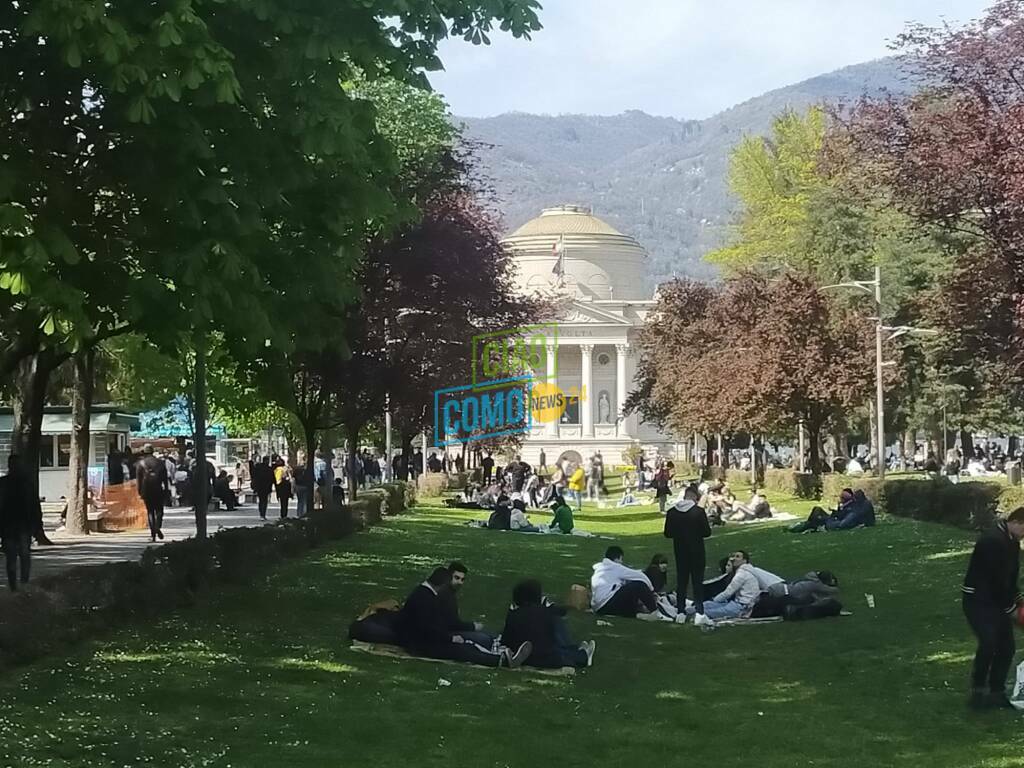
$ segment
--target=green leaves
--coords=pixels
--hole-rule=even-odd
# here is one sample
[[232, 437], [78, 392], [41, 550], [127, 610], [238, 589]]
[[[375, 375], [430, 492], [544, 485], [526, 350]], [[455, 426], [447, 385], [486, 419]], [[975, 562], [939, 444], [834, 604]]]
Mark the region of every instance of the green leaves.
[[4, 271], [0, 273], [0, 290], [8, 291], [12, 296], [27, 295], [30, 293], [30, 287], [27, 279], [23, 273], [19, 272]]

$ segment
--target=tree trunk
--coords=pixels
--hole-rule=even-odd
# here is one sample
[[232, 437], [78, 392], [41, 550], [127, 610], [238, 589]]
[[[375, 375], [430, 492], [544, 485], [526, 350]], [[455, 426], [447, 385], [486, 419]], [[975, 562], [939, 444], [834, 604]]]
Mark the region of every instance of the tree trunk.
[[914, 465], [914, 457], [916, 453], [916, 430], [910, 429], [904, 433], [904, 443], [903, 448], [907, 463], [906, 468], [912, 469]]
[[814, 424], [808, 422], [804, 425], [808, 432], [809, 468], [812, 474], [817, 475], [821, 473], [821, 454], [819, 449], [820, 443], [820, 435], [821, 429], [820, 425]]
[[349, 498], [350, 502], [355, 501], [357, 497], [358, 479], [358, 473], [356, 469], [356, 460], [359, 431], [358, 427], [352, 426], [347, 429], [348, 438], [347, 443], [347, 456], [346, 461], [349, 480]]
[[16, 367], [11, 401], [13, 408], [13, 424], [11, 440], [11, 453], [20, 455], [26, 475], [31, 479], [34, 488], [38, 491], [40, 445], [42, 423], [47, 385], [51, 374], [59, 362], [58, 356], [47, 349], [22, 358]]
[[314, 476], [314, 465], [316, 446], [316, 428], [303, 424], [303, 428], [305, 440], [305, 450], [306, 454], [305, 458], [306, 480], [308, 487], [308, 491], [306, 497], [306, 510], [297, 509], [297, 516], [308, 515], [313, 511], [315, 490], [317, 488]]
[[206, 389], [206, 339], [198, 329], [195, 333], [195, 358], [196, 356], [194, 391], [194, 446], [196, 465], [193, 475], [194, 489], [194, 510], [196, 526], [196, 537], [201, 540], [207, 537], [207, 517], [209, 500], [208, 493], [209, 478], [206, 457], [206, 416], [207, 412]]
[[709, 436], [704, 436], [705, 450], [705, 466], [710, 468], [715, 466], [713, 454], [714, 452], [713, 444]]
[[69, 474], [69, 490], [66, 525], [68, 531], [77, 534], [88, 534], [88, 469], [90, 462], [90, 423], [94, 389], [95, 347], [90, 347], [73, 357], [74, 369], [72, 399], [72, 426]]
[[967, 430], [961, 429], [960, 432], [961, 450], [962, 454], [963, 466], [966, 466], [967, 461], [973, 456], [974, 452], [973, 435]]

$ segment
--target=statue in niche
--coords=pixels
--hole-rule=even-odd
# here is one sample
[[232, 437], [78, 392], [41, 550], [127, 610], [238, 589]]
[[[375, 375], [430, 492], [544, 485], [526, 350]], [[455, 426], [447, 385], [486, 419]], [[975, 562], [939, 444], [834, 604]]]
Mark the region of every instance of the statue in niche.
[[602, 390], [599, 396], [598, 407], [598, 423], [605, 424], [611, 424], [611, 411], [609, 394], [606, 390]]

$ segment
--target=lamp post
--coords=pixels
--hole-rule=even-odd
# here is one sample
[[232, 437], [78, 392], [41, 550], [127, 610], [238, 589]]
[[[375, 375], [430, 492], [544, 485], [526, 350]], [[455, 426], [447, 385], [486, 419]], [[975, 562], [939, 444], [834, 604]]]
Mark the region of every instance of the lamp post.
[[[931, 329], [919, 329], [912, 326], [884, 326], [882, 318], [882, 302], [880, 265], [874, 267], [874, 280], [866, 281], [855, 281], [824, 286], [823, 289], [840, 288], [852, 288], [873, 295], [877, 310], [875, 334], [876, 338], [876, 414], [877, 439], [876, 462], [878, 478], [883, 479], [885, 474], [884, 400], [883, 367], [888, 364], [882, 360], [883, 340], [891, 340], [903, 335], [911, 334], [918, 335], [937, 335], [938, 331]], [[886, 333], [890, 334], [883, 338]]]

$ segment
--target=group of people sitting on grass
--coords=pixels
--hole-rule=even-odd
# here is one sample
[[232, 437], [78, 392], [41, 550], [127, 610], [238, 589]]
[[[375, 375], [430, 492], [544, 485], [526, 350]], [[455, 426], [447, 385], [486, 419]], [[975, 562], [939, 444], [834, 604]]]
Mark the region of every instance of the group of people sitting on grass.
[[504, 494], [499, 495], [487, 520], [478, 520], [470, 521], [469, 525], [495, 530], [508, 530], [529, 533], [552, 533], [571, 534], [574, 530], [574, 521], [572, 509], [559, 494], [553, 495], [549, 504], [553, 516], [549, 523], [538, 526], [533, 524], [528, 517], [526, 504], [520, 493], [514, 493], [511, 497]]
[[572, 642], [565, 621], [566, 609], [553, 603], [544, 595], [541, 583], [533, 578], [515, 584], [501, 634], [488, 632], [482, 623], [462, 620], [458, 606], [458, 593], [465, 584], [468, 570], [461, 562], [452, 562], [448, 567], [436, 567], [428, 578], [413, 590], [399, 610], [379, 609], [350, 626], [350, 637], [354, 640], [400, 646], [414, 656], [470, 663], [482, 666], [517, 668], [525, 664], [538, 668], [586, 667], [593, 663], [596, 643], [589, 641], [578, 644]]
[[645, 620], [684, 623], [692, 619], [696, 626], [713, 627], [716, 620], [780, 617], [795, 619], [838, 615], [842, 608], [838, 600], [838, 580], [828, 571], [811, 572], [795, 580], [787, 581], [773, 573], [753, 565], [747, 552], [740, 550], [719, 561], [720, 576], [694, 584], [694, 600], [685, 599], [685, 591], [668, 592], [668, 559], [663, 555], [656, 555], [644, 571], [623, 565], [624, 552], [620, 546], [610, 546], [601, 561], [593, 566], [591, 581], [591, 607], [596, 614]]
[[790, 532], [797, 533], [816, 532], [820, 530], [833, 531], [848, 530], [862, 526], [874, 526], [876, 521], [874, 506], [861, 489], [854, 490], [846, 488], [841, 491], [837, 508], [830, 512], [819, 506], [815, 506], [806, 520], [789, 528]]
[[698, 489], [701, 493], [700, 504], [706, 511], [709, 521], [713, 525], [723, 525], [728, 522], [746, 522], [771, 518], [773, 511], [764, 492], [757, 488], [752, 489], [751, 496], [747, 502], [740, 502], [731, 491], [728, 485], [720, 481], [701, 484]]

